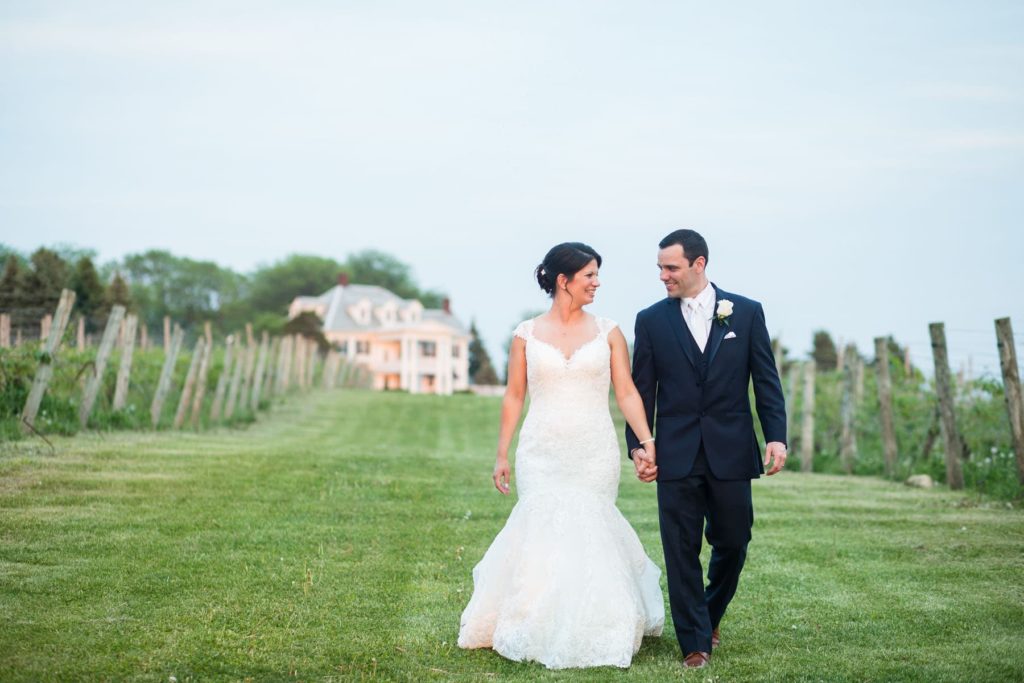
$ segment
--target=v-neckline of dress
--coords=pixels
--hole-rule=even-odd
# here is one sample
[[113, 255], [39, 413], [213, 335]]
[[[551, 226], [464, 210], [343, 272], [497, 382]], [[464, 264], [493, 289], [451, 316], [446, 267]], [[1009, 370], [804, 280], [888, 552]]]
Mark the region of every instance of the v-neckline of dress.
[[534, 329], [536, 319], [531, 319], [530, 330], [530, 337], [535, 341], [556, 351], [562, 358], [566, 365], [570, 364], [572, 361], [581, 350], [599, 340], [603, 333], [600, 324], [595, 318], [598, 330], [596, 334], [590, 339], [575, 348], [570, 355], [566, 356], [565, 352], [559, 347], [551, 343], [537, 337], [534, 333]]

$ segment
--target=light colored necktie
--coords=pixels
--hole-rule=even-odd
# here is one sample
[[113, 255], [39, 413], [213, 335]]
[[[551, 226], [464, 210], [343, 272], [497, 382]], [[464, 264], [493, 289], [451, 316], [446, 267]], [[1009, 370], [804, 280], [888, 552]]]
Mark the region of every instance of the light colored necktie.
[[707, 340], [707, 334], [705, 322], [701, 313], [699, 306], [696, 301], [691, 299], [686, 302], [686, 307], [687, 323], [702, 353], [704, 352]]

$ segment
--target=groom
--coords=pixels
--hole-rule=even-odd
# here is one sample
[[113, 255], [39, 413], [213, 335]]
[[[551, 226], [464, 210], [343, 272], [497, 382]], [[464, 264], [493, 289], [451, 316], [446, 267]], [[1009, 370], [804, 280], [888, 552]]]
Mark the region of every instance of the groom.
[[[719, 289], [707, 279], [708, 246], [696, 231], [683, 229], [671, 233], [659, 243], [658, 266], [668, 297], [637, 314], [632, 376], [645, 404], [648, 421], [656, 431], [656, 463], [649, 460], [632, 429], [626, 428], [627, 446], [641, 481], [657, 481], [659, 516], [673, 621], [687, 667], [705, 667], [719, 639], [719, 625], [738, 584], [754, 522], [750, 481], [764, 473], [771, 476], [782, 469], [786, 460], [786, 421], [784, 400], [762, 308], [758, 302]], [[752, 378], [757, 412], [767, 444], [762, 462], [753, 424], [747, 388]], [[702, 530], [712, 548], [706, 589], [700, 558]]]

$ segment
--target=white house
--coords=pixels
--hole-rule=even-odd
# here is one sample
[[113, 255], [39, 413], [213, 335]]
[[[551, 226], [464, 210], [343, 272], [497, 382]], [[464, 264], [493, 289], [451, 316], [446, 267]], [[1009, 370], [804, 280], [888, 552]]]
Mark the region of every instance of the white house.
[[347, 275], [341, 274], [337, 285], [317, 297], [301, 296], [294, 299], [289, 308], [289, 319], [311, 310], [323, 321], [323, 334], [348, 361], [371, 370], [374, 389], [404, 389], [412, 393], [431, 393], [447, 395], [469, 388], [469, 332], [451, 312], [447, 299], [442, 309], [425, 309], [418, 300], [405, 300], [380, 286], [349, 284]]

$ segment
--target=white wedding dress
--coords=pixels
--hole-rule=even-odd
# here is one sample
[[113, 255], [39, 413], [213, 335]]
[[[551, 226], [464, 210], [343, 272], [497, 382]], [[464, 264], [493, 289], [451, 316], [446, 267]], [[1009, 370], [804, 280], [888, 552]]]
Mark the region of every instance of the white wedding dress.
[[598, 317], [599, 334], [566, 358], [559, 349], [533, 336], [533, 320], [523, 321], [514, 333], [525, 340], [530, 407], [521, 430], [515, 457], [515, 476], [519, 498], [506, 523], [473, 571], [474, 593], [462, 615], [458, 644], [464, 648], [490, 647], [508, 659], [537, 661], [552, 669], [609, 665], [628, 668], [644, 637], [661, 635], [664, 623], [664, 605], [659, 583], [660, 570], [647, 556], [635, 532], [615, 506], [621, 467], [619, 444], [609, 410], [610, 352], [607, 336], [616, 323]]

